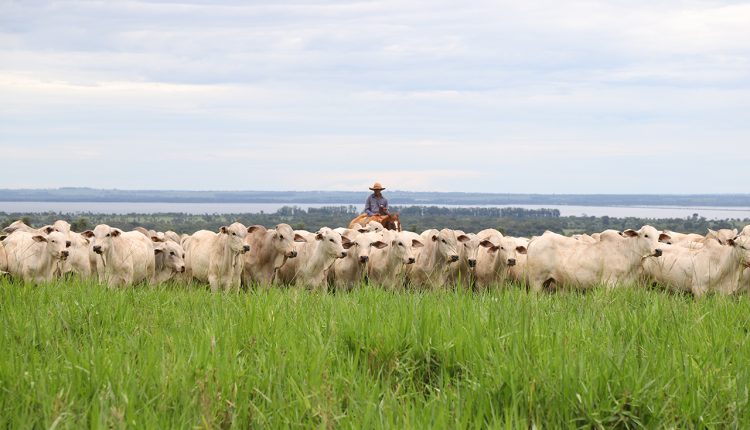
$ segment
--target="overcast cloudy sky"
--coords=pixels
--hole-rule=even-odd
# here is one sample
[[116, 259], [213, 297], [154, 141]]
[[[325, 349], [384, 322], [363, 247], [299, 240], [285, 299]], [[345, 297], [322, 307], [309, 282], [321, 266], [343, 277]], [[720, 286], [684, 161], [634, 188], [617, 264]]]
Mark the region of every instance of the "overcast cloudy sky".
[[633, 0], [597, 1], [269, 1], [0, 1], [0, 188], [80, 186], [134, 189], [315, 190], [361, 190], [377, 179], [391, 189], [542, 193], [726, 193], [750, 191], [750, 2]]

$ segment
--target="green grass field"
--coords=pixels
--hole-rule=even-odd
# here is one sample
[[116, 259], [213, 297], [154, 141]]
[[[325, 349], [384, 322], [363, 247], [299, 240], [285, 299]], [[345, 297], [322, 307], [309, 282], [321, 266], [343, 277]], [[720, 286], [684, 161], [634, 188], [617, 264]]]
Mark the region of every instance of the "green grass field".
[[224, 428], [333, 427], [364, 428], [603, 427], [750, 428], [750, 299], [746, 297], [708, 297], [695, 301], [691, 297], [637, 289], [535, 295], [513, 288], [481, 294], [459, 292], [391, 293], [368, 287], [345, 294], [325, 294], [294, 290], [271, 290], [228, 295], [168, 286], [114, 291], [97, 285], [66, 282], [35, 286], [0, 280], [0, 428], [80, 428], [84, 427], [179, 428]]

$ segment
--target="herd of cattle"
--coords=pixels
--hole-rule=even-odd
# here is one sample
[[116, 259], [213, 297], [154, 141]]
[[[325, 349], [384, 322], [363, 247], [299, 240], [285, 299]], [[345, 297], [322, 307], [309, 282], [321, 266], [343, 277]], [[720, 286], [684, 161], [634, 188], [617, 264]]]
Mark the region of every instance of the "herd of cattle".
[[389, 289], [461, 287], [480, 290], [513, 280], [535, 291], [562, 286], [585, 289], [593, 286], [646, 285], [654, 283], [698, 296], [710, 292], [732, 294], [750, 291], [750, 229], [709, 231], [706, 236], [663, 231], [647, 225], [638, 230], [614, 231], [569, 237], [550, 232], [530, 239], [505, 236], [495, 229], [489, 229], [473, 234], [450, 229], [428, 230], [421, 233], [387, 230], [374, 221], [360, 228], [323, 228], [315, 232], [295, 230], [285, 223], [270, 229], [257, 225], [247, 227], [237, 222], [214, 231], [202, 230], [190, 235], [141, 229], [128, 232], [102, 224], [82, 233], [73, 232], [68, 223], [62, 220], [36, 230], [18, 220], [3, 230], [0, 252], [0, 271], [29, 282], [42, 282], [73, 273], [83, 278], [96, 277], [101, 282], [116, 287], [139, 283], [154, 284], [171, 280], [179, 282], [208, 282], [212, 291], [238, 290], [241, 285], [293, 285], [310, 288], [350, 289], [364, 281]]

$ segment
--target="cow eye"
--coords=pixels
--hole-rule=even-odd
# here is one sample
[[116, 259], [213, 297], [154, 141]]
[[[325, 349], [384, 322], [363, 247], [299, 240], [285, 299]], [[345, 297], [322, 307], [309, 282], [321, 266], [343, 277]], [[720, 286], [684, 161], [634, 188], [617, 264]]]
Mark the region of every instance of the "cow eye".
[[183, 260], [185, 258], [185, 254], [183, 252], [182, 256]]
[[403, 246], [402, 247], [404, 246], [403, 243], [399, 242], [399, 246]]
[[280, 235], [278, 238], [279, 240], [283, 240], [284, 238], [284, 237]]
[[447, 243], [443, 238], [442, 243]]
[[503, 250], [504, 250], [504, 246], [503, 248], [502, 245], [500, 249]]
[[106, 237], [110, 237], [110, 236], [109, 232], [106, 236]]
[[232, 235], [235, 236], [236, 236], [236, 233], [233, 232]]
[[172, 256], [175, 256], [175, 253], [174, 252], [170, 252], [171, 257]]
[[649, 238], [649, 235], [647, 234], [646, 233], [645, 238]]
[[330, 238], [332, 239], [329, 239], [330, 242], [334, 242], [334, 239]]

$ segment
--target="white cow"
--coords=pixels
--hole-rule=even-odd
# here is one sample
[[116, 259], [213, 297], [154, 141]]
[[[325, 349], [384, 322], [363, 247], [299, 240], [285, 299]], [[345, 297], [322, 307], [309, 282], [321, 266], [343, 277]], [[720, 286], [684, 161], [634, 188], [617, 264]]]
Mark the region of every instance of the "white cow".
[[749, 288], [743, 273], [750, 265], [750, 237], [744, 236], [728, 240], [726, 245], [722, 245], [716, 240], [707, 240], [702, 247], [695, 249], [674, 245], [667, 245], [662, 248], [663, 254], [659, 259], [647, 259], [644, 265], [645, 272], [652, 279], [666, 287], [674, 290], [690, 292], [695, 296], [700, 296], [709, 292], [731, 294]]
[[373, 232], [362, 233], [349, 237], [350, 243], [348, 248], [346, 257], [335, 260], [332, 270], [328, 274], [329, 279], [333, 284], [336, 289], [349, 290], [364, 280], [364, 276], [368, 273], [368, 267], [371, 254], [374, 249], [382, 249], [388, 246], [383, 240], [383, 233]]
[[154, 250], [151, 239], [136, 231], [125, 232], [105, 224], [98, 224], [93, 231], [89, 230], [82, 233], [84, 237], [91, 239], [90, 249], [95, 255], [95, 266], [99, 277], [99, 281], [107, 284], [112, 287], [119, 287], [144, 282], [148, 283], [153, 279], [155, 265]]
[[5, 250], [7, 261], [7, 271], [12, 275], [31, 282], [45, 282], [62, 275], [62, 262], [68, 257], [70, 244], [65, 235], [56, 231], [46, 235], [17, 230], [3, 240], [3, 246]]
[[434, 288], [450, 288], [450, 265], [457, 263], [459, 259], [457, 243], [463, 243], [469, 241], [469, 237], [463, 234], [457, 236], [454, 231], [447, 229], [438, 230], [432, 229], [422, 232], [421, 237], [424, 247], [409, 273], [409, 281], [415, 286]]
[[163, 242], [153, 242], [155, 257], [155, 262], [153, 283], [162, 283], [174, 279], [179, 279], [180, 274], [184, 274], [186, 270], [185, 257], [185, 252], [181, 245], [169, 239]]
[[530, 242], [528, 248], [528, 280], [530, 288], [534, 291], [539, 291], [553, 282], [558, 285], [568, 285], [578, 288], [589, 288], [598, 284], [603, 284], [611, 288], [622, 283], [634, 283], [639, 279], [644, 259], [650, 256], [659, 256], [661, 252], [657, 247], [660, 233], [652, 226], [644, 226], [639, 231], [627, 230], [621, 234], [602, 234], [597, 243], [586, 243], [554, 233], [548, 232]]
[[242, 223], [236, 222], [228, 226], [219, 227], [218, 234], [207, 230], [201, 230], [183, 240], [183, 246], [186, 252], [185, 262], [187, 267], [186, 275], [190, 278], [194, 278], [199, 281], [208, 282], [212, 292], [233, 290], [239, 291], [244, 263], [243, 254], [250, 251], [250, 246], [244, 243], [248, 230]]
[[724, 245], [728, 244], [728, 241], [735, 238], [739, 234], [737, 229], [720, 229], [717, 231], [710, 229], [709, 228], [705, 239], [714, 239], [720, 243], [720, 244]]
[[63, 264], [63, 273], [74, 273], [84, 278], [88, 278], [93, 275], [94, 271], [91, 264], [90, 240], [81, 234], [71, 230], [71, 226], [67, 221], [61, 220], [56, 220], [51, 227], [52, 231], [63, 233], [71, 243], [69, 250], [69, 255]]
[[482, 241], [476, 234], [467, 234], [457, 229], [454, 233], [458, 236], [463, 235], [467, 236], [469, 240], [462, 243], [457, 243], [459, 258], [458, 263], [450, 265], [450, 276], [453, 283], [457, 286], [467, 289], [471, 289], [475, 279], [475, 273], [480, 245]]
[[7, 273], [8, 268], [8, 264], [6, 251], [3, 242], [7, 235], [0, 235], [0, 275]]
[[297, 257], [297, 252], [294, 246], [294, 242], [306, 242], [305, 238], [299, 234], [294, 232], [288, 224], [281, 223], [272, 230], [259, 225], [250, 226], [245, 241], [252, 251], [244, 254], [243, 284], [248, 285], [255, 283], [265, 287], [275, 282], [278, 271], [288, 260]]
[[485, 234], [484, 237], [490, 237], [493, 239], [483, 239], [480, 243], [480, 248], [477, 255], [477, 262], [475, 272], [475, 285], [478, 290], [484, 290], [493, 285], [505, 283], [509, 279], [514, 279], [521, 280], [522, 274], [514, 274], [512, 271], [518, 264], [522, 256], [525, 257], [526, 252], [526, 248], [522, 241], [512, 237]]
[[323, 227], [316, 234], [304, 231], [296, 231], [294, 232], [305, 238], [306, 242], [295, 242], [294, 246], [297, 252], [297, 257], [288, 261], [281, 268], [278, 272], [279, 280], [286, 284], [317, 289], [326, 287], [327, 274], [336, 259], [346, 257], [345, 247], [349, 247], [349, 241], [346, 246], [342, 242], [342, 236], [329, 228]]
[[388, 247], [372, 249], [369, 259], [368, 268], [368, 279], [370, 284], [380, 286], [387, 289], [396, 289], [404, 286], [407, 266], [415, 263], [416, 259], [414, 249], [420, 249], [424, 246], [419, 235], [411, 232], [405, 231], [400, 232], [391, 230], [384, 230], [382, 241], [388, 245]]

